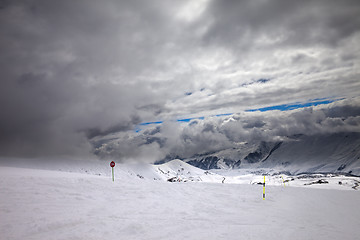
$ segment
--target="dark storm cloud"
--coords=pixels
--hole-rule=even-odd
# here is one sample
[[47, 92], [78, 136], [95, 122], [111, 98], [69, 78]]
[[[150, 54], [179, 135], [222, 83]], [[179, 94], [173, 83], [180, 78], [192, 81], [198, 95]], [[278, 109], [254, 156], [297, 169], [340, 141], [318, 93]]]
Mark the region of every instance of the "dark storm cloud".
[[[179, 124], [172, 124], [170, 120], [234, 112], [324, 97], [350, 98], [358, 95], [360, 88], [359, 55], [360, 26], [359, 1], [226, 1], [142, 1], [138, 0], [118, 1], [75, 1], [16, 0], [0, 2], [0, 75], [1, 79], [0, 98], [0, 156], [80, 155], [86, 157], [93, 152], [92, 142], [108, 135], [120, 135], [120, 143], [104, 146], [100, 152], [105, 156], [116, 156], [145, 159], [150, 153], [158, 157], [174, 152], [191, 154], [231, 146], [239, 139], [261, 139], [267, 126], [274, 126], [271, 132], [280, 131], [273, 136], [284, 136], [285, 128], [275, 120], [258, 116], [224, 124], [213, 120], [206, 123], [197, 120], [187, 128]], [[357, 124], [357, 104], [346, 110], [334, 109], [324, 115], [331, 117], [325, 123], [340, 130]], [[164, 126], [149, 133], [154, 139], [134, 137], [132, 131], [140, 122], [165, 121]], [[301, 113], [295, 116], [306, 122]], [[345, 118], [342, 125], [337, 119]], [[318, 129], [312, 125], [308, 130]]]
[[140, 123], [139, 118], [135, 116], [133, 116], [130, 122], [121, 122], [104, 130], [102, 130], [98, 127], [99, 128], [90, 128], [83, 130], [85, 133], [87, 138], [90, 139], [91, 139], [98, 136], [105, 136], [109, 134], [125, 131], [133, 130], [135, 126], [135, 125]]
[[[151, 67], [155, 50], [151, 46], [156, 39], [146, 38], [147, 31], [158, 31], [155, 26], [161, 29], [164, 24], [163, 14], [150, 5], [142, 7], [139, 1], [124, 1], [119, 4], [115, 2], [79, 1], [12, 1], [4, 4], [0, 12], [1, 50], [1, 107], [2, 111], [1, 128], [1, 153], [7, 155], [21, 155], [30, 156], [40, 154], [74, 154], [73, 148], [80, 152], [89, 152], [89, 147], [83, 148], [83, 145], [89, 145], [85, 135], [91, 137], [130, 129], [140, 121], [133, 106], [146, 102], [152, 96], [151, 89], [147, 84], [139, 85], [135, 77]], [[148, 27], [142, 26], [146, 22]]]

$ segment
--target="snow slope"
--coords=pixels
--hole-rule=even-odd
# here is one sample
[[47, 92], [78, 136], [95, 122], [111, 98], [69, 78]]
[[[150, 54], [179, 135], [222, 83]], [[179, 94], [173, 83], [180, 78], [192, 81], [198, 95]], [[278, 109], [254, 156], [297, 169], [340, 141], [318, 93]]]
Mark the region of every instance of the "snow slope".
[[290, 136], [286, 141], [278, 142], [243, 143], [235, 148], [225, 149], [218, 152], [204, 154], [183, 160], [193, 165], [205, 169], [210, 169], [219, 168], [223, 169], [232, 168], [236, 169], [239, 168], [270, 168], [290, 172], [291, 174], [310, 173], [349, 173], [360, 176], [360, 133], [337, 133], [335, 134], [328, 134], [308, 136], [304, 135]]
[[349, 172], [356, 175], [360, 175], [360, 133], [338, 133], [338, 134], [315, 136], [302, 136], [292, 141], [284, 142], [261, 166], [267, 167], [270, 166], [281, 166], [288, 170], [293, 174], [308, 172]]
[[[159, 166], [148, 165], [148, 170], [138, 166], [127, 167], [118, 164], [116, 170], [116, 181], [112, 182], [110, 176], [43, 170], [0, 167], [0, 239], [7, 239], [128, 239], [173, 239], [299, 239], [357, 239], [360, 220], [360, 210], [357, 206], [360, 200], [360, 192], [322, 189], [313, 189], [309, 186], [300, 188], [296, 187], [284, 187], [274, 181], [273, 185], [266, 188], [266, 200], [262, 200], [262, 186], [255, 184], [223, 184], [207, 182], [169, 182], [151, 179], [152, 177], [159, 178]], [[181, 162], [176, 161], [160, 167], [164, 173], [175, 174]], [[204, 170], [188, 169], [186, 165], [181, 165], [184, 177], [190, 171], [193, 176], [204, 175]], [[217, 181], [217, 175], [213, 174], [207, 181]], [[142, 169], [143, 173], [137, 173], [137, 169]], [[143, 174], [143, 178], [136, 176]], [[250, 174], [246, 180], [251, 179]]]

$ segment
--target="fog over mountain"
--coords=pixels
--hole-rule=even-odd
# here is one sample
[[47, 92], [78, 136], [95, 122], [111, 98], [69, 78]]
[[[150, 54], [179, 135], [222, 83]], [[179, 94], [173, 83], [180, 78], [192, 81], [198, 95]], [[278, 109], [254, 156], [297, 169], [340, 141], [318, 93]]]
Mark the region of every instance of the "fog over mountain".
[[[128, 161], [157, 162], [177, 158], [202, 161], [201, 156], [225, 158], [224, 151], [229, 155], [232, 168], [239, 159], [243, 164], [250, 153], [258, 157], [254, 162], [262, 161], [262, 154], [255, 154], [258, 148], [264, 148], [268, 154], [278, 143], [282, 143], [270, 158], [287, 151], [283, 148], [293, 142], [331, 138], [335, 142], [328, 145], [334, 148], [339, 136], [352, 136], [349, 160], [358, 157], [357, 135], [360, 131], [360, 2], [356, 0], [334, 1], [288, 1], [284, 0], [224, 1], [207, 0], [191, 1], [144, 1], [138, 0], [106, 1], [75, 1], [16, 0], [0, 2], [0, 110], [0, 158], [10, 162], [13, 157], [55, 159], [89, 158], [112, 159], [124, 162]], [[321, 153], [328, 150], [321, 143], [315, 156], [330, 157]], [[279, 156], [272, 162], [280, 164], [286, 161]], [[335, 162], [343, 164], [342, 160], [335, 158]], [[306, 161], [299, 157], [297, 161]]]

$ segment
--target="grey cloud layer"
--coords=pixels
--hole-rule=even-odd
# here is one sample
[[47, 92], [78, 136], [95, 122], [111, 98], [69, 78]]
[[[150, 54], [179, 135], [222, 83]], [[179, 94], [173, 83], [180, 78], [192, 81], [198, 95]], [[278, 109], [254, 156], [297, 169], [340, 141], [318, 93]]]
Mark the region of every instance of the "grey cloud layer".
[[[330, 104], [283, 112], [279, 111], [259, 112], [245, 112], [222, 118], [216, 117], [205, 118], [205, 120], [193, 120], [189, 123], [167, 122], [159, 126], [149, 128], [140, 133], [129, 132], [119, 134], [116, 139], [109, 139], [102, 142], [97, 149], [97, 154], [103, 158], [113, 158], [125, 160], [130, 158], [153, 162], [169, 156], [173, 158], [188, 158], [197, 154], [201, 154], [228, 149], [237, 148], [239, 144], [245, 143], [255, 144], [264, 141], [268, 142], [291, 141], [298, 135], [320, 135], [337, 133], [342, 132], [360, 132], [360, 98], [350, 100], [345, 100]], [[136, 149], [136, 151], [126, 151], [129, 149]], [[143, 157], [145, 152], [147, 152], [147, 157]]]
[[[294, 102], [323, 97], [350, 97], [359, 95], [360, 1], [205, 1], [66, 1], [25, 0], [21, 1], [3, 1], [0, 5], [1, 87], [0, 92], [0, 155], [14, 156], [65, 155], [87, 156], [93, 151], [89, 139], [121, 131], [133, 130], [139, 122], [173, 119], [180, 117], [199, 116], [230, 112], [240, 112], [245, 109]], [[213, 131], [209, 124], [202, 135], [191, 138], [194, 150], [203, 148], [223, 136], [206, 136]], [[244, 131], [264, 124], [262, 119], [252, 118], [244, 126]], [[117, 147], [130, 154], [138, 144], [125, 144]], [[171, 125], [167, 131], [184, 131], [176, 125]], [[255, 82], [259, 79], [270, 79], [266, 83]], [[158, 143], [150, 144], [154, 151]], [[209, 142], [202, 142], [200, 138], [207, 138]], [[176, 145], [178, 140], [173, 139], [172, 144]], [[254, 136], [260, 134], [254, 130]]]

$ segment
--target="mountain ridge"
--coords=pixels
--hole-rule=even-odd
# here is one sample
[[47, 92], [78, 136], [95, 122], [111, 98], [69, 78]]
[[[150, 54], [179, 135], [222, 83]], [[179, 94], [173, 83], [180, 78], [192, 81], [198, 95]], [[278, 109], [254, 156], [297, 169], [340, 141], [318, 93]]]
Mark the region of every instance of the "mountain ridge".
[[333, 133], [335, 134], [314, 135], [310, 136], [304, 135], [293, 136], [284, 141], [274, 142], [246, 143], [241, 144], [238, 148], [231, 148], [212, 153], [199, 155], [182, 160], [192, 165], [205, 170], [214, 169], [260, 168], [275, 168], [295, 174], [311, 172], [316, 173], [320, 172], [335, 173], [339, 172], [360, 175], [360, 133]]

